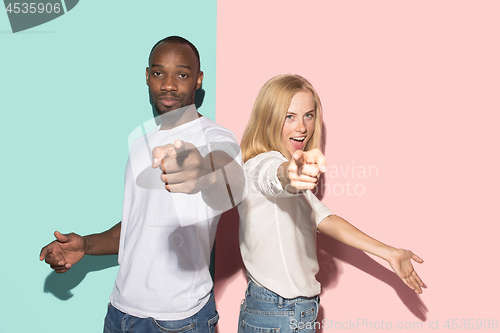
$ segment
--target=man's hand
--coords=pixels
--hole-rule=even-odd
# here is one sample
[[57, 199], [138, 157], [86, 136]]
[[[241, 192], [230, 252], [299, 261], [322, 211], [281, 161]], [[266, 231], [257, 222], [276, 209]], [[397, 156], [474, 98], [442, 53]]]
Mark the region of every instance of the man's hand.
[[153, 148], [152, 152], [153, 158], [152, 168], [161, 167], [162, 172], [161, 179], [165, 184], [165, 188], [171, 192], [193, 194], [199, 192], [206, 186], [211, 184], [215, 181], [214, 176], [214, 167], [211, 160], [210, 155], [205, 158], [202, 157], [199, 151], [193, 144], [178, 140], [174, 144], [170, 144]]
[[326, 158], [319, 148], [304, 152], [299, 150], [294, 153], [288, 165], [288, 178], [290, 181], [290, 185], [296, 189], [301, 190], [311, 190], [315, 188], [321, 173], [326, 172]]
[[57, 239], [43, 247], [40, 253], [40, 261], [44, 260], [57, 273], [63, 273], [69, 270], [72, 266], [83, 258], [85, 254], [84, 249], [84, 242], [83, 237], [74, 233], [66, 234], [62, 234], [55, 230], [54, 235]]

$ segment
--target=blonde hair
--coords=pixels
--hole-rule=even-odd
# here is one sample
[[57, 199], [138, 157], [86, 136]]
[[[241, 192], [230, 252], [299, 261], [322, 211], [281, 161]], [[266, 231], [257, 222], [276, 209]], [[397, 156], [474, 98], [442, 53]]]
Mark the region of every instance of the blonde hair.
[[298, 75], [288, 75], [275, 76], [266, 82], [260, 90], [254, 104], [250, 118], [243, 135], [241, 143], [241, 149], [244, 162], [262, 153], [270, 151], [277, 151], [287, 158], [291, 158], [290, 154], [282, 142], [282, 130], [286, 116], [288, 110], [293, 96], [300, 90], [309, 90], [312, 92], [316, 110], [314, 132], [309, 141], [304, 148], [304, 152], [315, 148], [321, 148], [322, 134], [322, 109], [319, 97], [312, 85], [304, 78]]

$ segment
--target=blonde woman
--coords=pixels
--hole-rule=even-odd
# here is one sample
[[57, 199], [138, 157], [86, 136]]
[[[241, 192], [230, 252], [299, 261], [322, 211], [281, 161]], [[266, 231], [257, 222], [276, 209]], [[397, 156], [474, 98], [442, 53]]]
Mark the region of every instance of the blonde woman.
[[295, 332], [298, 328], [303, 332], [315, 332], [315, 322], [319, 305], [320, 283], [314, 278], [319, 269], [316, 253], [316, 232], [318, 231], [349, 245], [385, 259], [400, 278], [416, 293], [421, 293], [424, 284], [414, 269], [411, 260], [422, 263], [422, 259], [408, 250], [398, 249], [384, 244], [363, 233], [345, 220], [335, 215], [317, 199], [311, 191], [315, 188], [320, 174], [326, 171], [326, 159], [321, 150], [322, 126], [322, 109], [318, 94], [307, 80], [297, 75], [280, 75], [269, 80], [261, 89], [256, 99], [250, 119], [243, 136], [241, 146], [248, 189], [248, 197], [239, 205], [240, 223], [240, 249], [249, 280], [244, 302], [241, 306], [238, 332]]

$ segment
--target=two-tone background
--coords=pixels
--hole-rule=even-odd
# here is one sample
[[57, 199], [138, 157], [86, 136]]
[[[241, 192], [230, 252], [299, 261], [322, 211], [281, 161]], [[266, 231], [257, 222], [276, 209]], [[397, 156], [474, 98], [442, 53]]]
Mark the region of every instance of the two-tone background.
[[[323, 332], [346, 331], [499, 331], [497, 271], [500, 171], [499, 143], [500, 107], [500, 4], [496, 1], [260, 1], [154, 1], [127, 3], [112, 0], [103, 2], [80, 1], [72, 10], [48, 23], [13, 34], [6, 12], [0, 13], [1, 211], [0, 332], [100, 332], [117, 269], [116, 257], [89, 257], [63, 275], [57, 275], [37, 259], [41, 247], [53, 239], [52, 231], [90, 233], [106, 230], [120, 220], [128, 134], [152, 115], [144, 75], [150, 49], [157, 40], [169, 35], [182, 35], [199, 47], [205, 78], [203, 86], [206, 95], [199, 111], [232, 130], [240, 140], [258, 90], [267, 79], [281, 73], [301, 74], [310, 80], [321, 96], [327, 133], [326, 152], [329, 163], [325, 178], [323, 202], [339, 215], [386, 243], [412, 249], [426, 261], [416, 268], [428, 287], [420, 297], [410, 293], [380, 260], [319, 236], [319, 251]], [[237, 221], [233, 212], [223, 217], [218, 234], [215, 271], [220, 333], [235, 332], [239, 307], [246, 283], [237, 250]]]

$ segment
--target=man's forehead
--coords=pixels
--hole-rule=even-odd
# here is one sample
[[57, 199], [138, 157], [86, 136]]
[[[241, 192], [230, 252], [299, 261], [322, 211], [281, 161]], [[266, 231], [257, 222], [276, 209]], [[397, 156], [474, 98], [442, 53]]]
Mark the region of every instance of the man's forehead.
[[168, 54], [175, 54], [179, 56], [182, 60], [184, 66], [190, 67], [194, 69], [198, 67], [197, 64], [197, 59], [195, 54], [193, 50], [187, 44], [176, 43], [162, 42], [156, 46], [152, 53], [150, 61], [150, 65], [154, 64], [161, 58]]

